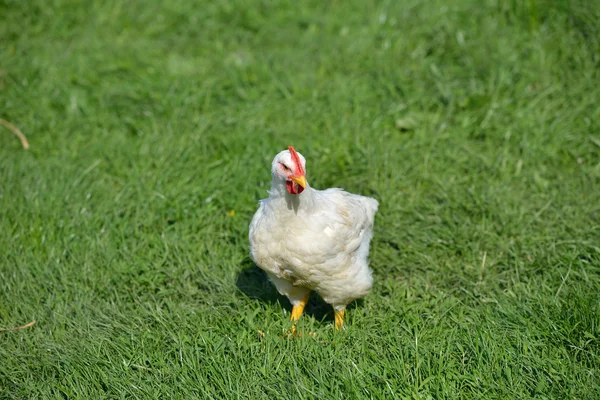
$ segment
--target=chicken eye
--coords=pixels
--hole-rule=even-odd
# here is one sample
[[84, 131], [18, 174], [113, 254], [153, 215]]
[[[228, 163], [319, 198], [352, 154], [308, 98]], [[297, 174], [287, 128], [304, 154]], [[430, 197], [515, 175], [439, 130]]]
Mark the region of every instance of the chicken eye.
[[282, 163], [280, 163], [281, 165], [284, 169], [284, 170], [288, 172], [292, 170], [284, 164]]

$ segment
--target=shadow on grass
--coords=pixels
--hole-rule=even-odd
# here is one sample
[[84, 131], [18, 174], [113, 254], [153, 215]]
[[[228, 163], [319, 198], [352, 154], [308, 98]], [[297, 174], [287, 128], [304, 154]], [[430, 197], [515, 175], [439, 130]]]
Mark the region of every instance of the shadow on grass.
[[[253, 300], [269, 304], [275, 304], [279, 302], [291, 312], [292, 307], [287, 297], [279, 294], [264, 272], [248, 257], [240, 265], [240, 271], [236, 281], [236, 285], [240, 291]], [[316, 292], [311, 292], [310, 300], [305, 309], [304, 313], [319, 321], [326, 321], [330, 322], [334, 321], [334, 315], [332, 307], [324, 302]], [[362, 298], [349, 304], [347, 310], [353, 309], [362, 304]]]

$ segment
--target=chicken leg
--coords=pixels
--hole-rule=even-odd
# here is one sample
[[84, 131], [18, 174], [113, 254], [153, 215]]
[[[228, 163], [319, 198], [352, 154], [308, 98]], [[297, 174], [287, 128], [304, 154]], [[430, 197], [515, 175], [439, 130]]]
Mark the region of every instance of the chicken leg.
[[294, 322], [294, 323], [299, 320], [299, 319], [303, 313], [305, 307], [308, 302], [310, 294], [310, 292], [308, 292], [297, 304], [293, 305], [292, 314], [291, 313], [290, 321]]
[[335, 319], [335, 329], [338, 330], [342, 329], [343, 325], [344, 316], [345, 312], [345, 308], [340, 310], [334, 309]]

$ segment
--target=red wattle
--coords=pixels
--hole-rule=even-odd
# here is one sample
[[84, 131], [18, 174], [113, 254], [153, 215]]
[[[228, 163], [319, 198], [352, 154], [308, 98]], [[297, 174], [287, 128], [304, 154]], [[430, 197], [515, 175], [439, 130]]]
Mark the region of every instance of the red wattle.
[[288, 192], [288, 193], [297, 195], [303, 192], [304, 188], [296, 183], [288, 180], [287, 182], [286, 180], [286, 188]]

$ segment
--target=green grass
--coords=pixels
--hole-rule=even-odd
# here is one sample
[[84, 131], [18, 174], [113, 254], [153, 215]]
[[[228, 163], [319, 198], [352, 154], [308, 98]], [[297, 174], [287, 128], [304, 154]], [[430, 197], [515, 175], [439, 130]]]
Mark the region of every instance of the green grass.
[[[32, 328], [0, 333], [0, 398], [225, 398], [600, 399], [600, 5], [595, 1], [490, 0], [424, 1], [220, 1], [192, 4], [188, 0], [152, 1], [0, 0], [0, 116], [18, 126], [28, 137], [32, 148], [25, 152], [12, 132], [0, 127], [0, 327], [11, 327], [38, 320]], [[270, 183], [269, 165], [274, 154], [292, 144], [307, 157], [309, 181], [316, 188], [336, 186], [380, 200], [371, 257], [376, 282], [372, 294], [349, 309], [346, 331], [334, 333], [331, 309], [314, 295], [299, 328], [317, 335], [286, 340], [290, 307], [248, 258], [247, 225]]]

